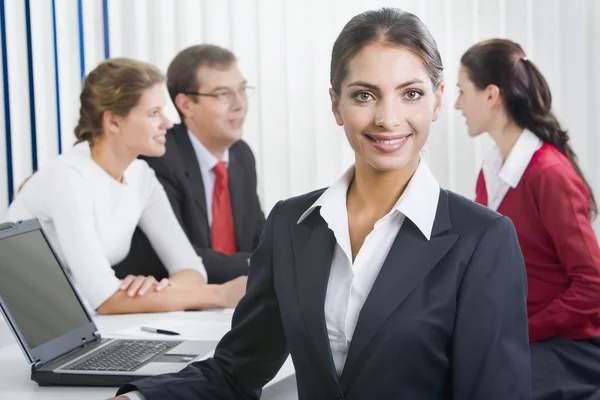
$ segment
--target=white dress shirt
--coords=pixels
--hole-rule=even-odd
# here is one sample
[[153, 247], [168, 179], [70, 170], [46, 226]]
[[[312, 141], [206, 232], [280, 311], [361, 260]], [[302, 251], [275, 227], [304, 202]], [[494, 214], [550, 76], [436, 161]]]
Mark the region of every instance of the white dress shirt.
[[206, 278], [206, 272], [201, 259], [195, 252], [175, 216], [163, 188], [157, 179], [153, 170], [143, 160], [134, 160], [124, 172], [124, 180], [121, 184], [104, 171], [91, 157], [89, 144], [83, 141], [54, 159], [31, 177], [9, 207], [6, 220], [13, 221], [37, 218], [50, 242], [80, 292], [94, 310], [119, 290], [120, 282], [111, 267], [124, 259], [129, 252], [134, 231], [138, 223], [148, 238], [170, 275], [182, 269], [196, 269]]
[[[369, 294], [373, 284], [406, 217], [412, 221], [426, 238], [430, 239], [438, 204], [440, 187], [425, 162], [421, 161], [417, 169], [402, 195], [389, 213], [376, 222], [373, 230], [366, 238], [353, 264], [348, 224], [348, 217], [346, 205], [346, 196], [349, 185], [354, 175], [354, 167], [349, 168], [340, 179], [327, 189], [307, 211], [299, 218], [298, 223], [302, 221], [319, 206], [321, 215], [333, 232], [336, 239], [336, 244], [327, 288], [325, 304], [325, 318], [333, 359], [338, 376], [342, 373], [348, 351], [361, 309]], [[126, 393], [131, 400], [146, 400], [139, 391]]]
[[519, 137], [503, 165], [503, 156], [501, 151], [497, 145], [494, 146], [484, 161], [482, 169], [486, 187], [489, 208], [496, 211], [510, 188], [516, 188], [522, 177], [534, 154], [544, 143], [533, 133], [526, 128]]
[[319, 198], [299, 219], [298, 224], [319, 206], [321, 215], [333, 232], [337, 242], [332, 261], [325, 302], [325, 318], [333, 359], [338, 375], [341, 375], [360, 312], [369, 294], [375, 280], [403, 223], [405, 218], [409, 218], [429, 241], [436, 213], [440, 188], [425, 162], [421, 161], [417, 169], [402, 195], [389, 213], [376, 222], [373, 229], [366, 238], [353, 263], [348, 223], [346, 200], [347, 191], [354, 174], [354, 167], [350, 168], [341, 178], [324, 192]]
[[[188, 134], [199, 164], [203, 182], [207, 210], [207, 214], [209, 229], [212, 227], [212, 204], [213, 194], [216, 176], [213, 169], [219, 161], [201, 142], [192, 132], [188, 130]], [[223, 154], [223, 160], [228, 167], [229, 164], [229, 150], [227, 149]]]
[[132, 391], [134, 392], [129, 392], [124, 395], [126, 397], [130, 399], [131, 400], [146, 400], [145, 396], [138, 391]]

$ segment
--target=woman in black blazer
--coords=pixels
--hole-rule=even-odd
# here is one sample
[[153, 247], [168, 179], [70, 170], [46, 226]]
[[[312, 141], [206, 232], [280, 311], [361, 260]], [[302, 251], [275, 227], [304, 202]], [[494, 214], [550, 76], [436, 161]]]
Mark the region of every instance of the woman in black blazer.
[[355, 152], [355, 164], [331, 187], [278, 203], [271, 212], [259, 246], [252, 257], [247, 292], [235, 311], [232, 330], [222, 339], [212, 359], [192, 364], [178, 374], [151, 377], [125, 386], [118, 392], [131, 398], [164, 399], [257, 399], [263, 386], [274, 377], [290, 352], [294, 363], [300, 399], [386, 399], [525, 400], [530, 398], [530, 374], [526, 308], [526, 280], [523, 260], [511, 221], [456, 194], [440, 188], [420, 155], [429, 134], [431, 122], [437, 119], [443, 92], [441, 59], [431, 34], [416, 16], [396, 9], [383, 9], [359, 14], [345, 26], [334, 45], [331, 66], [331, 96], [333, 113]]

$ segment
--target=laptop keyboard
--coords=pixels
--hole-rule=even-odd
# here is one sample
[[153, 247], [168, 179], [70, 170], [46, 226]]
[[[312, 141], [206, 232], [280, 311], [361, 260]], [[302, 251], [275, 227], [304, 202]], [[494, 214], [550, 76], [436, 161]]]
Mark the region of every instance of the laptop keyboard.
[[146, 341], [118, 340], [80, 360], [75, 364], [67, 368], [68, 370], [85, 371], [133, 371], [154, 357], [163, 353], [178, 345], [183, 342], [177, 341]]

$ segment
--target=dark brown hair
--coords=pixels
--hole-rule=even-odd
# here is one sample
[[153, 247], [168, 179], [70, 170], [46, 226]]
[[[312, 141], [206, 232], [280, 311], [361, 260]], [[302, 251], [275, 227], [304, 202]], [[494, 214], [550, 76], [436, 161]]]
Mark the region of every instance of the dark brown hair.
[[519, 44], [505, 39], [492, 39], [477, 43], [469, 49], [461, 58], [462, 65], [466, 68], [469, 78], [478, 89], [482, 90], [491, 85], [496, 85], [500, 90], [505, 108], [513, 121], [519, 126], [529, 130], [545, 143], [549, 143], [557, 147], [570, 161], [576, 171], [588, 188], [591, 200], [592, 218], [596, 217], [598, 209], [594, 195], [578, 164], [578, 159], [569, 143], [569, 136], [567, 130], [563, 129], [552, 111], [552, 98], [550, 89], [546, 80], [534, 63], [526, 57], [525, 53]]
[[[226, 68], [236, 62], [236, 57], [232, 52], [224, 48], [215, 45], [203, 44], [189, 47], [179, 52], [171, 62], [167, 71], [167, 86], [170, 97], [173, 103], [176, 107], [175, 98], [179, 93], [193, 92], [198, 91], [202, 83], [198, 82], [197, 75], [198, 69], [203, 66]], [[179, 116], [183, 122], [183, 117], [178, 109]]]
[[382, 9], [366, 11], [353, 17], [344, 27], [335, 42], [333, 47], [330, 70], [330, 84], [339, 96], [341, 89], [341, 83], [347, 74], [347, 66], [352, 57], [367, 45], [374, 43], [404, 47], [421, 59], [431, 79], [433, 87], [437, 90], [443, 78], [443, 64], [435, 41], [427, 28], [420, 19], [413, 14], [394, 8], [382, 8]]
[[126, 116], [137, 104], [144, 91], [157, 84], [164, 82], [164, 75], [153, 65], [140, 61], [124, 58], [107, 59], [101, 63], [86, 76], [80, 98], [80, 115], [78, 123], [74, 131], [78, 143], [86, 141], [92, 145], [94, 141], [103, 135], [103, 115], [105, 111], [110, 111], [119, 116]]

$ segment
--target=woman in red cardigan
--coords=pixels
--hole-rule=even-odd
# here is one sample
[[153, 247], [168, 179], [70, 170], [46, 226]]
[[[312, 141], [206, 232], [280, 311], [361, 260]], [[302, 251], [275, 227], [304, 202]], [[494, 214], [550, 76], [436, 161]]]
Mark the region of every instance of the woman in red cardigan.
[[526, 264], [528, 280], [528, 313], [534, 399], [600, 399], [600, 248], [590, 222], [597, 214], [597, 205], [590, 187], [579, 168], [566, 131], [562, 128], [551, 110], [551, 94], [546, 80], [519, 45], [508, 40], [495, 39], [477, 43], [462, 56], [458, 80], [459, 94], [455, 107], [464, 114], [470, 136], [475, 137], [487, 131], [497, 144], [485, 160], [477, 182], [476, 201], [510, 218], [515, 225]]

